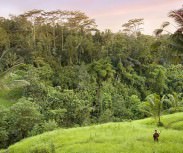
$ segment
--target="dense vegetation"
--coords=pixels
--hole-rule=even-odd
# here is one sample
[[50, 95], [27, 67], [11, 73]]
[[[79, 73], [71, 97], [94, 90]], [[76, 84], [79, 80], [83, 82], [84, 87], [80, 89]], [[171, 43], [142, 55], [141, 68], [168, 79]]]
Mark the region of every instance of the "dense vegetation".
[[95, 21], [86, 16], [84, 13], [76, 11], [54, 11], [48, 12], [41, 10], [33, 10], [18, 16], [11, 16], [11, 19], [0, 18], [0, 125], [0, 147], [3, 148], [26, 137], [35, 135], [61, 127], [66, 127], [81, 126], [112, 121], [116, 122], [144, 118], [150, 116], [158, 117], [158, 125], [164, 125], [160, 117], [163, 112], [165, 114], [183, 111], [183, 55], [183, 51], [182, 47], [183, 41], [183, 22], [182, 17], [183, 8], [170, 12], [170, 17], [173, 17], [178, 25], [177, 31], [173, 34], [160, 34], [165, 27], [163, 24], [163, 29], [156, 30], [156, 37], [141, 34], [141, 28], [143, 19], [134, 19], [123, 25], [124, 30], [117, 33], [113, 33], [109, 30], [102, 32], [98, 30]]
[[99, 125], [90, 126], [78, 128], [64, 129], [59, 129], [51, 132], [47, 132], [43, 134], [33, 137], [26, 139], [11, 146], [6, 150], [0, 150], [1, 153], [38, 153], [88, 153], [132, 153], [151, 153], [155, 152], [160, 153], [171, 153], [175, 152], [178, 153], [182, 153], [183, 133], [183, 113], [175, 113], [177, 114], [162, 116], [162, 119], [166, 126], [166, 128], [159, 128], [160, 132], [160, 136], [159, 143], [154, 143], [153, 141], [152, 134], [155, 127], [151, 118], [147, 119], [129, 122], [114, 123], [110, 123]]

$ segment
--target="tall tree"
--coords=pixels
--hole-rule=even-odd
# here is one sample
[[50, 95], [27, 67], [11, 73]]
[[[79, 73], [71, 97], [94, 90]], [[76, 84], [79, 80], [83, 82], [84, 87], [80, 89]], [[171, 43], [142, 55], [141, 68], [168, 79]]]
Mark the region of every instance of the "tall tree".
[[128, 34], [133, 35], [136, 37], [137, 37], [137, 36], [143, 29], [142, 25], [144, 24], [143, 18], [138, 18], [140, 19], [132, 19], [130, 20], [126, 23], [121, 26], [124, 28], [123, 31]]
[[39, 17], [40, 17], [42, 12], [43, 12], [43, 10], [39, 10], [35, 9], [34, 10], [28, 11], [20, 16], [24, 17], [32, 23], [32, 37], [34, 48], [36, 47], [36, 25], [40, 22], [37, 22]]
[[102, 59], [98, 61], [95, 61], [91, 64], [89, 68], [89, 72], [91, 73], [93, 78], [96, 82], [97, 83], [96, 96], [96, 100], [94, 106], [96, 109], [96, 116], [101, 115], [101, 112], [99, 111], [103, 110], [99, 107], [101, 107], [100, 101], [101, 103], [101, 92], [102, 82], [105, 81], [110, 81], [113, 77], [115, 73], [115, 70], [114, 70], [110, 60], [108, 59]]

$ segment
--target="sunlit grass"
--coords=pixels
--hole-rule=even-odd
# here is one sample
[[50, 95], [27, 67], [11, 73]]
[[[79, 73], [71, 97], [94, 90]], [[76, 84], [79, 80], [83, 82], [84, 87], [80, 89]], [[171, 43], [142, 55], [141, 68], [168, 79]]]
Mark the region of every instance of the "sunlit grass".
[[[165, 128], [172, 129], [183, 130], [183, 126], [180, 125], [183, 125], [183, 113], [174, 113], [176, 114], [165, 115], [161, 117], [161, 121], [163, 124]], [[153, 119], [151, 118], [147, 118], [149, 119], [146, 119], [135, 121], [137, 123], [143, 124], [151, 126], [151, 125], [155, 125], [156, 123], [157, 122]]]
[[[99, 125], [77, 128], [65, 129], [61, 129], [39, 135], [34, 137], [28, 138], [20, 142], [13, 145], [9, 148], [9, 153], [33, 153], [37, 150], [43, 151], [46, 153], [50, 153], [55, 151], [57, 153], [183, 153], [182, 147], [183, 141], [183, 128], [178, 130], [171, 129], [167, 129], [162, 127], [157, 129], [161, 131], [159, 143], [154, 143], [152, 136], [154, 129], [157, 128], [154, 124], [149, 123], [153, 123], [153, 119], [147, 119], [143, 120], [135, 121], [131, 122], [115, 123], [110, 123]], [[171, 123], [169, 122], [174, 121], [174, 127], [176, 124], [179, 128], [179, 122], [175, 122], [176, 118], [179, 120], [183, 119], [183, 113], [179, 113], [171, 115], [163, 116], [162, 119], [166, 124]]]

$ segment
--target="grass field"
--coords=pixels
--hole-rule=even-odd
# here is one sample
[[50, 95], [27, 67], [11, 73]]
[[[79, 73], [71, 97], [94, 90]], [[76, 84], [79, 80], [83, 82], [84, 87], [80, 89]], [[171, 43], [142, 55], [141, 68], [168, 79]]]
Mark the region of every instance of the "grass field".
[[[177, 114], [167, 115], [162, 117], [162, 120], [165, 124], [166, 128], [157, 128], [161, 131], [159, 143], [154, 143], [152, 137], [153, 132], [156, 127], [153, 123], [153, 119], [147, 119], [134, 121], [130, 122], [116, 123], [110, 123], [85, 127], [77, 128], [65, 129], [61, 129], [50, 132], [23, 140], [9, 147], [8, 153], [67, 153], [183, 153], [183, 113], [175, 113]], [[174, 130], [178, 128], [180, 130]], [[6, 151], [1, 151], [3, 153]]]

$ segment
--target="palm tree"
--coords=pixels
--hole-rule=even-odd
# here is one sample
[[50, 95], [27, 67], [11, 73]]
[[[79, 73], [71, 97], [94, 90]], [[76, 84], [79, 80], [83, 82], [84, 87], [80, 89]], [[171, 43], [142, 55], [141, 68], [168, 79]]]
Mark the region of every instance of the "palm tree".
[[174, 18], [175, 21], [178, 25], [177, 31], [174, 33], [179, 32], [181, 32], [182, 34], [183, 30], [183, 6], [182, 4], [182, 8], [178, 9], [179, 10], [174, 10], [169, 12], [169, 17]]
[[169, 13], [169, 17], [173, 18], [177, 24], [178, 25], [177, 29], [173, 35], [172, 34], [172, 39], [173, 41], [172, 46], [177, 49], [181, 52], [183, 51], [183, 5], [182, 8], [178, 9], [179, 10], [174, 10], [170, 12]]
[[[175, 30], [174, 35], [180, 33], [178, 34], [183, 34], [183, 5], [182, 8], [178, 9], [179, 10], [174, 10], [169, 12], [168, 16], [174, 19], [178, 26], [177, 27], [173, 26], [176, 28], [176, 32]], [[164, 22], [160, 28], [159, 29], [155, 29], [154, 32], [154, 33], [157, 37], [159, 35], [164, 31], [165, 31], [170, 34], [170, 32], [165, 29], [166, 27], [170, 25], [170, 23], [168, 22]]]
[[171, 11], [169, 12], [168, 16], [174, 19], [177, 24], [177, 26], [174, 26], [176, 30], [173, 34], [166, 30], [166, 27], [170, 25], [170, 23], [168, 22], [164, 22], [160, 28], [159, 29], [155, 29], [154, 32], [154, 33], [156, 36], [160, 36], [164, 31], [168, 33], [169, 34], [170, 34], [171, 41], [169, 45], [175, 52], [175, 56], [174, 54], [176, 60], [177, 62], [177, 60], [181, 62], [183, 57], [182, 58], [183, 46], [183, 5], [180, 9]]
[[161, 116], [163, 109], [163, 105], [165, 98], [165, 97], [164, 95], [161, 99], [160, 95], [156, 94], [150, 94], [152, 95], [148, 95], [146, 98], [146, 99], [149, 104], [152, 116], [153, 115], [156, 119], [158, 116], [158, 125], [159, 125], [163, 124], [161, 122]]
[[[9, 50], [5, 50], [0, 57], [0, 90], [2, 87], [3, 89], [5, 84], [4, 80], [6, 77], [7, 76], [12, 72], [14, 71], [24, 63], [23, 59], [22, 58], [18, 58], [15, 53], [13, 53]], [[8, 65], [6, 69], [4, 71], [3, 68], [3, 64], [4, 66], [3, 60], [6, 60], [6, 63], [8, 63]], [[21, 82], [20, 79], [19, 81]], [[7, 57], [8, 55], [8, 59]]]

